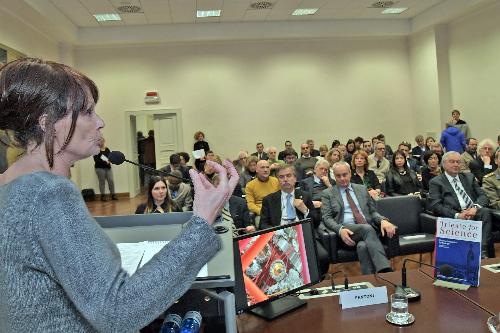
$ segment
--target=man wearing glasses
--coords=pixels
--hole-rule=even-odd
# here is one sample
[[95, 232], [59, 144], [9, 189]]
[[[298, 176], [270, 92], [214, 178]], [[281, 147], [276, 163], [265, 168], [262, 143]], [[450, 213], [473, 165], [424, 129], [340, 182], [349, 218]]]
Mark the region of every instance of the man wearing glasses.
[[373, 170], [379, 180], [380, 184], [381, 183], [385, 182], [386, 174], [390, 168], [390, 162], [385, 157], [385, 144], [382, 142], [380, 142], [375, 145], [374, 153], [368, 156], [369, 168], [371, 170]]

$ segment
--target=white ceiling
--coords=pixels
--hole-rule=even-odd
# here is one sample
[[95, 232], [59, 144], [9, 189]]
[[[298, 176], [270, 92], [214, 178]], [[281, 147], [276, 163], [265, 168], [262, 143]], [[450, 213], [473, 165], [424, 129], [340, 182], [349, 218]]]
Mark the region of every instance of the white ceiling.
[[[78, 27], [119, 26], [158, 24], [224, 22], [279, 21], [291, 21], [304, 20], [308, 21], [348, 19], [409, 19], [446, 1], [444, 0], [393, 0], [393, 7], [409, 7], [407, 11], [399, 15], [383, 15], [381, 8], [371, 8], [372, 4], [382, 1], [370, 0], [265, 0], [273, 4], [272, 9], [251, 9], [250, 4], [261, 0], [35, 0], [40, 3], [51, 4]], [[92, 15], [102, 13], [121, 13], [116, 9], [123, 5], [134, 5], [142, 8], [141, 12], [130, 14], [120, 14], [123, 21], [111, 22], [97, 22]], [[196, 18], [196, 10], [213, 10], [222, 9], [222, 17], [206, 18]], [[319, 8], [315, 15], [309, 15], [300, 17], [290, 15], [296, 8]]]
[[[380, 8], [371, 8], [374, 3], [384, 1], [370, 0], [0, 0], [0, 8], [17, 17], [22, 21], [53, 40], [78, 47], [115, 44], [152, 43], [179, 41], [297, 38], [309, 38], [407, 35], [431, 25], [444, 23], [499, 0], [393, 0], [393, 7], [409, 7], [407, 11], [398, 15], [383, 15]], [[141, 8], [140, 13], [120, 14], [122, 21], [108, 22], [97, 22], [92, 14], [118, 13], [117, 7], [125, 5], [134, 5]], [[196, 18], [196, 10], [222, 9], [221, 18]], [[301, 16], [291, 16], [292, 11], [298, 8], [319, 8], [315, 15]], [[258, 1], [268, 1], [273, 4], [271, 9], [256, 10], [251, 8], [251, 4]]]

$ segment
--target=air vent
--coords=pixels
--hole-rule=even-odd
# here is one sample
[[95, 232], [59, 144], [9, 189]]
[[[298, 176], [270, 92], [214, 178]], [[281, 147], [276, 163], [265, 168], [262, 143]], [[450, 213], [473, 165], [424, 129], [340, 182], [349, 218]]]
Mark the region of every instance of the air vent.
[[259, 9], [257, 10], [264, 9], [270, 9], [273, 7], [273, 3], [268, 1], [256, 1], [258, 2], [251, 3], [250, 6], [251, 9]]
[[122, 5], [116, 8], [118, 12], [123, 13], [140, 13], [142, 12], [142, 8], [138, 6], [134, 5]]
[[369, 8], [389, 8], [391, 7], [399, 1], [377, 1], [370, 5]]

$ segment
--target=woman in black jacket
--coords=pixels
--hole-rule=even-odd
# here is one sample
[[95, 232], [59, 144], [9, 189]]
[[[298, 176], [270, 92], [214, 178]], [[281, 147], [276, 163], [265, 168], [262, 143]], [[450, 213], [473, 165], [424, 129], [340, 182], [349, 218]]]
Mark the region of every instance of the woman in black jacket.
[[385, 185], [386, 189], [386, 194], [389, 196], [416, 195], [420, 195], [421, 182], [418, 175], [412, 170], [408, 166], [405, 153], [401, 150], [398, 150], [393, 154], [391, 167], [386, 175], [386, 181]]
[[352, 167], [352, 173], [351, 182], [354, 183], [364, 185], [366, 186], [370, 195], [374, 199], [379, 198], [381, 191], [381, 186], [379, 181], [377, 177], [373, 171], [368, 169], [368, 155], [365, 151], [359, 150], [354, 152], [351, 163]]

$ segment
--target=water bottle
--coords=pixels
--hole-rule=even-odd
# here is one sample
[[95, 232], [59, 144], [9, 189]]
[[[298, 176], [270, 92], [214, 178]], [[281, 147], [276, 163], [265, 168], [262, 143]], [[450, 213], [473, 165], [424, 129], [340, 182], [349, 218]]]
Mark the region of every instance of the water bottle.
[[160, 332], [161, 333], [179, 333], [181, 325], [182, 319], [179, 315], [175, 314], [168, 314], [165, 319], [161, 327]]
[[200, 312], [196, 311], [188, 311], [185, 315], [183, 320], [182, 321], [180, 333], [198, 333], [201, 325], [202, 319]]

